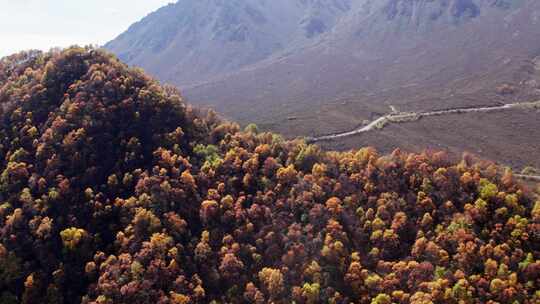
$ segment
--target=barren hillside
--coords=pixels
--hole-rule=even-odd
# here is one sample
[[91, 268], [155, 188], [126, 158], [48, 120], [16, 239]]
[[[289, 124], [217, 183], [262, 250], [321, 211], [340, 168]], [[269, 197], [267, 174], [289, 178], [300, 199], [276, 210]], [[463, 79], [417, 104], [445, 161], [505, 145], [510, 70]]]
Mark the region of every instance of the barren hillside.
[[[206, 42], [214, 33], [201, 32], [200, 37], [182, 34], [187, 27], [176, 27], [175, 39], [184, 43], [184, 50], [177, 49], [177, 42], [168, 44], [165, 52], [149, 53], [145, 47], [132, 58], [126, 55], [133, 50], [133, 40], [147, 41], [146, 36], [138, 34], [144, 30], [157, 29], [172, 19], [159, 15], [174, 11], [187, 20], [200, 31], [207, 27], [196, 26], [198, 19], [208, 16], [205, 10], [192, 19], [182, 10], [189, 1], [181, 1], [150, 16], [108, 45], [130, 63], [142, 66], [161, 79], [179, 85], [190, 102], [214, 108], [229, 118], [245, 123], [255, 122], [263, 128], [278, 131], [290, 136], [314, 136], [350, 130], [373, 118], [387, 114], [393, 107], [401, 111], [421, 111], [533, 101], [540, 98], [540, 3], [532, 0], [497, 0], [407, 1], [389, 0], [381, 1], [364, 0], [360, 1], [316, 1], [268, 2], [241, 1], [227, 8], [237, 14], [242, 7], [257, 7], [264, 15], [265, 23], [256, 24], [246, 19], [236, 19], [251, 32], [242, 43], [231, 44], [210, 39], [211, 45], [192, 47], [186, 41]], [[223, 6], [207, 4], [206, 10], [224, 10]], [[376, 143], [372, 141], [359, 141], [347, 146]], [[213, 12], [208, 20], [219, 23]], [[487, 124], [480, 132], [490, 134]], [[452, 141], [460, 141], [460, 134], [456, 133]], [[506, 140], [493, 138], [502, 145]], [[532, 133], [532, 137], [539, 138], [540, 133]], [[274, 49], [265, 44], [280, 45]], [[155, 24], [152, 20], [167, 20]], [[427, 136], [421, 130], [418, 136]], [[262, 47], [254, 52], [253, 46]], [[181, 71], [186, 71], [187, 79]]]

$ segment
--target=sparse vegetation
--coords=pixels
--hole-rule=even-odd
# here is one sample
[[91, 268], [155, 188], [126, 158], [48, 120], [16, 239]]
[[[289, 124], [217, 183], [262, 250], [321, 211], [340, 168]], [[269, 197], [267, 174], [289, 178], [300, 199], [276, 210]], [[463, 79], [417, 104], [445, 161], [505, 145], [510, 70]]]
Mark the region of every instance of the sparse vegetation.
[[510, 95], [514, 94], [517, 90], [516, 90], [515, 86], [506, 83], [506, 84], [499, 85], [496, 89], [497, 94], [504, 95]]

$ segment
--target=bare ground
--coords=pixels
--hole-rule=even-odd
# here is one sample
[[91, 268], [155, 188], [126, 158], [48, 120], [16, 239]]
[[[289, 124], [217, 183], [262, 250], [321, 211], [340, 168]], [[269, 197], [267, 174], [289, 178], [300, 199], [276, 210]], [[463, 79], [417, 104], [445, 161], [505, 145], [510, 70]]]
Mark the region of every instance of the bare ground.
[[455, 115], [432, 117], [425, 117], [415, 122], [390, 125], [381, 130], [321, 143], [324, 148], [332, 149], [345, 150], [366, 146], [372, 146], [383, 152], [389, 152], [398, 147], [408, 151], [418, 152], [426, 149], [447, 150], [451, 155], [459, 156], [464, 152], [470, 152], [484, 159], [491, 160], [501, 164], [510, 166], [518, 170], [527, 166], [540, 167], [540, 110], [509, 110], [502, 112], [480, 113], [467, 113], [460, 115]]

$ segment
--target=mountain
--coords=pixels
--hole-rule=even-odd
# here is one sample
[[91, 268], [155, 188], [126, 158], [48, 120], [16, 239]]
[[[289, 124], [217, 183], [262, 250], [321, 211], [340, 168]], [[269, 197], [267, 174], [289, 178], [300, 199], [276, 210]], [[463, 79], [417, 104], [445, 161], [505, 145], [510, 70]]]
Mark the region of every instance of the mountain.
[[121, 59], [132, 64], [144, 67], [163, 80], [187, 85], [207, 80], [216, 76], [234, 71], [267, 58], [274, 54], [305, 45], [311, 40], [333, 27], [339, 16], [350, 9], [350, 0], [321, 1], [317, 0], [297, 0], [293, 1], [281, 0], [246, 1], [240, 0], [214, 0], [192, 1], [187, 0], [171, 4], [155, 12], [132, 26], [115, 40], [109, 43], [104, 47], [118, 54]]
[[[229, 8], [238, 16], [235, 20], [250, 31], [243, 42], [225, 43], [212, 37], [224, 31], [210, 31], [223, 22], [214, 11], [224, 12], [225, 8], [219, 1], [200, 1], [208, 6], [194, 18], [188, 18], [192, 1], [180, 1], [148, 16], [106, 47], [118, 54], [130, 64], [141, 66], [163, 81], [180, 86], [189, 102], [214, 108], [227, 117], [245, 124], [254, 122], [264, 129], [277, 131], [289, 136], [316, 136], [348, 131], [391, 111], [415, 112], [497, 105], [507, 103], [540, 100], [540, 31], [536, 30], [540, 16], [540, 2], [532, 0], [444, 0], [274, 1], [270, 5], [267, 1], [244, 1]], [[464, 149], [515, 167], [540, 166], [538, 158], [531, 152], [540, 147], [530, 141], [531, 136], [539, 137], [537, 112], [509, 111], [500, 124], [491, 118], [472, 115], [451, 120], [442, 117], [432, 119], [435, 125], [456, 127], [456, 131], [439, 141], [436, 134], [415, 124], [409, 124], [415, 131], [406, 133], [419, 139], [407, 147], [420, 150], [427, 148], [445, 149], [458, 156]], [[407, 141], [402, 132], [389, 129], [384, 141], [377, 140], [377, 136], [358, 136], [328, 143], [328, 147], [343, 149], [368, 144], [388, 152]], [[152, 52], [146, 45], [153, 37], [162, 37], [161, 25], [184, 19], [189, 25], [174, 27], [175, 43], [166, 44], [166, 52]], [[245, 7], [256, 7], [266, 21], [257, 26], [246, 12]], [[509, 133], [515, 140], [512, 146], [503, 144]], [[201, 47], [186, 47], [195, 36]], [[174, 13], [183, 17], [170, 19], [161, 15]], [[213, 26], [198, 26], [202, 18]], [[462, 140], [462, 134], [472, 135], [470, 140]], [[142, 35], [155, 30], [154, 36]], [[261, 46], [261, 51], [254, 51], [254, 46]], [[516, 148], [521, 158], [515, 159]], [[515, 119], [525, 120], [523, 126]], [[183, 33], [190, 28], [190, 34]], [[483, 124], [470, 124], [475, 121]]]
[[0, 59], [0, 303], [166, 304], [241, 303], [373, 303], [538, 303], [540, 299], [540, 195], [519, 184], [510, 170], [466, 156], [453, 163], [444, 152], [411, 154], [396, 150], [386, 156], [369, 147], [347, 152], [326, 152], [301, 140], [287, 141], [274, 133], [261, 133], [252, 125], [242, 132], [235, 123], [220, 120], [214, 112], [201, 110], [186, 104], [175, 88], [163, 86], [137, 69], [132, 69], [102, 50], [71, 48], [47, 53], [25, 52]]
[[[190, 100], [208, 102], [228, 114], [228, 109], [249, 104], [255, 121], [263, 120], [260, 113], [271, 111], [289, 111], [288, 116], [299, 116], [325, 103], [346, 99], [358, 104], [355, 113], [364, 112], [364, 118], [377, 111], [387, 111], [389, 105], [404, 106], [402, 110], [413, 110], [475, 105], [466, 99], [474, 98], [476, 103], [490, 103], [504, 99], [496, 95], [495, 88], [503, 82], [519, 83], [522, 79], [526, 63], [539, 55], [538, 34], [531, 25], [538, 3], [529, 2], [515, 9], [485, 4], [476, 8], [484, 14], [469, 18], [466, 10], [453, 14], [450, 8], [437, 17], [423, 17], [436, 11], [428, 8], [424, 1], [405, 1], [406, 4], [421, 3], [395, 15], [379, 2], [365, 2], [372, 5], [359, 5], [336, 25], [334, 32], [315, 45], [296, 51], [283, 58], [267, 60], [216, 81], [211, 81], [193, 88], [186, 86], [186, 93]], [[278, 115], [267, 115], [269, 122]], [[244, 122], [248, 117], [238, 117]], [[350, 121], [359, 121], [351, 116]], [[346, 110], [339, 113], [347, 115]]]

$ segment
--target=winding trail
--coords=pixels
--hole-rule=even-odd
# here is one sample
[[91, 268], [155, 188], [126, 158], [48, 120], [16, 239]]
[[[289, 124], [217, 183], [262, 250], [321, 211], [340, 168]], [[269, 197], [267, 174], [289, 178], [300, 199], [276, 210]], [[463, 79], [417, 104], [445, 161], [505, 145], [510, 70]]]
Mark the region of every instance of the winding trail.
[[457, 114], [495, 112], [513, 109], [540, 109], [540, 101], [536, 101], [534, 102], [529, 102], [505, 104], [500, 106], [465, 108], [459, 108], [453, 109], [432, 111], [415, 113], [416, 112], [393, 113], [382, 116], [372, 121], [366, 125], [351, 131], [331, 134], [318, 137], [307, 137], [306, 142], [313, 143], [324, 141], [329, 141], [340, 138], [352, 136], [384, 128], [386, 125], [394, 123], [401, 123], [417, 121], [423, 117], [438, 116]]
[[533, 182], [537, 182], [540, 183], [540, 176], [531, 175], [515, 174], [514, 175], [514, 176], [520, 179]]

